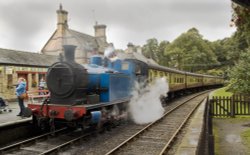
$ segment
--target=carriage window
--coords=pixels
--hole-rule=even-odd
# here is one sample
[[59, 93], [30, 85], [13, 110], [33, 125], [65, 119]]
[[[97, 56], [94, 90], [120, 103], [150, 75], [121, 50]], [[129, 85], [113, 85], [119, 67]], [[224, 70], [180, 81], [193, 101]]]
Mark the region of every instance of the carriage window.
[[157, 71], [155, 69], [154, 72], [155, 77], [157, 77]]
[[168, 73], [166, 71], [165, 74], [166, 78], [168, 75]]
[[163, 72], [160, 72], [160, 77], [163, 77]]
[[152, 81], [152, 75], [153, 77], [151, 70], [149, 72], [149, 81]]

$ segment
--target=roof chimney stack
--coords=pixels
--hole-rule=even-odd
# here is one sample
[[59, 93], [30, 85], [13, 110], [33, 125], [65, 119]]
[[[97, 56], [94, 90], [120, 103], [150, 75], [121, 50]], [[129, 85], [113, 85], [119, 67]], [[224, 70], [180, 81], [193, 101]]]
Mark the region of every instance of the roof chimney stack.
[[96, 25], [94, 27], [95, 33], [95, 37], [98, 38], [102, 39], [104, 42], [108, 42], [106, 40], [106, 25], [98, 25], [96, 21]]
[[57, 28], [59, 31], [63, 31], [63, 30], [68, 28], [68, 22], [67, 24], [68, 19], [67, 14], [68, 16], [68, 12], [64, 10], [63, 9], [62, 5], [61, 3], [58, 11], [57, 9]]

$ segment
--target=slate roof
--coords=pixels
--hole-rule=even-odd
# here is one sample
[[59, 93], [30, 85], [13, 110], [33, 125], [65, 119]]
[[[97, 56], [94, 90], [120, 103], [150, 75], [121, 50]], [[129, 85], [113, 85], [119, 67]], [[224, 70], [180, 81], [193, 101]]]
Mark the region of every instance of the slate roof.
[[148, 64], [158, 65], [154, 60], [146, 58], [145, 56], [141, 54], [136, 52], [128, 53], [121, 52], [117, 52], [117, 54], [118, 58], [123, 59], [135, 59], [139, 60]]
[[5, 49], [0, 48], [0, 64], [10, 65], [27, 66], [46, 67], [47, 67], [58, 61], [58, 56], [54, 56], [41, 54], [29, 52], [19, 51], [15, 50]]
[[86, 34], [70, 29], [66, 29], [66, 36], [64, 37], [68, 38], [72, 38], [71, 37], [75, 38], [75, 39], [81, 47], [78, 47], [81, 49], [82, 48], [87, 51], [93, 51], [94, 48], [101, 50], [99, 51], [104, 51], [105, 49], [108, 45], [108, 43], [104, 42], [102, 39]]
[[66, 32], [66, 33], [70, 33], [67, 35], [72, 36], [78, 41], [79, 45], [80, 44], [84, 47], [98, 48], [98, 43], [95, 37], [91, 36], [87, 34], [82, 33], [71, 29], [67, 29]]
[[[55, 31], [51, 37], [47, 42], [42, 49], [42, 51], [46, 52], [46, 50], [51, 51], [61, 51], [62, 49], [62, 45], [67, 44], [76, 45], [78, 49], [80, 49], [83, 53], [84, 51], [86, 52], [93, 51], [94, 48], [101, 50], [99, 51], [104, 51], [104, 50], [108, 45], [108, 43], [103, 41], [101, 38], [99, 38], [86, 34], [70, 29], [65, 29], [65, 32], [62, 40], [62, 37], [58, 37], [57, 34], [57, 30]], [[47, 47], [49, 49], [44, 49]]]

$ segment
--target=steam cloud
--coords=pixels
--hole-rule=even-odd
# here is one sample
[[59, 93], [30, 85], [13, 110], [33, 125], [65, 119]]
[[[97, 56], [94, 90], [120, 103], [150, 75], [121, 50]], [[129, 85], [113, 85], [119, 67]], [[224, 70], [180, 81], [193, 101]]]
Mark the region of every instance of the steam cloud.
[[169, 88], [168, 83], [167, 83], [165, 78], [157, 78], [155, 82], [143, 89], [141, 89], [140, 84], [136, 84], [132, 99], [130, 103], [129, 104], [129, 111], [134, 122], [138, 124], [144, 124], [152, 122], [158, 119], [163, 115], [164, 111], [164, 110], [161, 103], [160, 98], [161, 95], [165, 95], [169, 90]]
[[118, 59], [118, 57], [116, 55], [114, 46], [111, 44], [105, 49], [104, 54], [104, 56], [109, 59], [111, 60], [109, 61], [114, 61]]

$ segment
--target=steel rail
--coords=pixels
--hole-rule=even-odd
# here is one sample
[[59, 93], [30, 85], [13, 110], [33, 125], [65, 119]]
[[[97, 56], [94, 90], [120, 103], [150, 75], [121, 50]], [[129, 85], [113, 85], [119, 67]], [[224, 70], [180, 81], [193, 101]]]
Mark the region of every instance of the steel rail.
[[[28, 143], [30, 143], [34, 141], [34, 142], [38, 140], [39, 139], [41, 139], [51, 135], [53, 133], [51, 132], [48, 133], [45, 133], [45, 134], [34, 137], [20, 142], [18, 142], [14, 144], [0, 148], [0, 154], [2, 154], [4, 152], [13, 148], [17, 148], [15, 147], [21, 148], [19, 147]], [[54, 132], [55, 133], [59, 133], [64, 131], [68, 128], [63, 128], [61, 129], [60, 129]]]
[[179, 105], [176, 106], [172, 109], [166, 112], [162, 117], [155, 121], [151, 123], [139, 131], [123, 142], [117, 146], [107, 153], [104, 155], [108, 155], [113, 154], [123, 147], [134, 139], [136, 138], [151, 127], [162, 120], [167, 116], [169, 115], [180, 107], [184, 104], [192, 100], [197, 97], [206, 93], [210, 91], [206, 91], [201, 93], [200, 93], [190, 98]]
[[91, 133], [87, 133], [77, 138], [71, 140], [55, 147], [50, 149], [51, 150], [48, 150], [39, 154], [40, 155], [46, 155], [51, 154], [51, 153], [60, 151], [60, 149], [62, 149], [64, 147], [71, 145], [75, 142], [87, 137], [93, 134], [95, 132], [89, 132]]
[[162, 155], [166, 153], [171, 146], [171, 145], [174, 141], [174, 140], [180, 132], [184, 127], [185, 125], [188, 121], [192, 115], [199, 106], [204, 100], [205, 98], [206, 100], [206, 96], [203, 100], [202, 98], [202, 101], [199, 102], [186, 117], [178, 128], [173, 135], [169, 140], [165, 146], [164, 147], [159, 154], [160, 155]]

